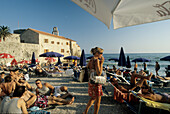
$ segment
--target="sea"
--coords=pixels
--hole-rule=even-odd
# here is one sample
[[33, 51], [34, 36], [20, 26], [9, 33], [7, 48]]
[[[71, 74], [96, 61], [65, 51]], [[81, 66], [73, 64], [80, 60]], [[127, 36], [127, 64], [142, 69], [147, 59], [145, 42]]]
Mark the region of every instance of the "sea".
[[[131, 66], [132, 71], [134, 68], [134, 62], [132, 62], [133, 59], [140, 58], [145, 58], [151, 60], [150, 62], [145, 62], [147, 65], [147, 70], [149, 70], [149, 72], [153, 72], [151, 73], [156, 74], [155, 71], [155, 64], [156, 60], [158, 62], [160, 66], [160, 70], [158, 72], [159, 75], [162, 76], [166, 76], [166, 72], [165, 74], [166, 69], [165, 69], [169, 64], [170, 66], [170, 61], [160, 61], [160, 58], [162, 58], [166, 56], [170, 56], [170, 53], [125, 53], [126, 58], [128, 56], [129, 56], [131, 63], [132, 68]], [[112, 68], [113, 65], [117, 66], [115, 67], [118, 68], [123, 68], [118, 66], [118, 62], [112, 61], [108, 61], [108, 59], [113, 58], [119, 58], [119, 54], [103, 54], [103, 55], [105, 59], [103, 66], [105, 66], [105, 68], [108, 64], [109, 68]], [[143, 63], [144, 62], [137, 62], [138, 66], [138, 72], [139, 70], [144, 68]], [[86, 57], [93, 56], [90, 54], [86, 54]]]

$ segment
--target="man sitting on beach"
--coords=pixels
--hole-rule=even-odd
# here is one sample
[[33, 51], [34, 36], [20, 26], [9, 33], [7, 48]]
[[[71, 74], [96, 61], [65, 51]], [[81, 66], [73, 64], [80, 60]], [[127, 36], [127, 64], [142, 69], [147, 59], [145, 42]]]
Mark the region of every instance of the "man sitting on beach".
[[21, 98], [21, 97], [25, 91], [25, 87], [21, 86], [17, 86], [14, 91], [14, 93], [12, 97], [7, 96], [5, 97], [4, 98], [1, 103], [0, 106], [0, 113], [5, 114], [9, 113], [9, 114], [13, 113], [14, 114], [22, 114], [20, 113], [28, 114], [26, 107], [25, 101]]
[[5, 82], [4, 77], [5, 79], [5, 72], [1, 72], [0, 80], [0, 84], [1, 83]]
[[1, 90], [0, 95], [0, 97], [7, 96], [13, 95], [11, 94], [14, 92], [16, 84], [14, 83], [16, 82], [13, 82], [10, 76], [6, 76], [5, 79], [5, 83], [1, 83], [0, 86]]
[[[67, 88], [66, 86], [56, 87], [56, 88], [50, 84], [48, 83], [44, 83], [43, 85], [40, 79], [37, 79], [35, 82], [37, 87], [36, 90], [36, 95], [39, 96], [39, 95], [42, 96], [49, 96], [47, 97], [49, 101], [50, 100], [54, 100], [59, 104], [72, 104], [74, 101], [74, 97], [69, 93]], [[65, 100], [66, 97], [72, 97], [72, 99], [70, 100]], [[67, 93], [61, 96], [60, 91], [62, 92], [66, 92]]]

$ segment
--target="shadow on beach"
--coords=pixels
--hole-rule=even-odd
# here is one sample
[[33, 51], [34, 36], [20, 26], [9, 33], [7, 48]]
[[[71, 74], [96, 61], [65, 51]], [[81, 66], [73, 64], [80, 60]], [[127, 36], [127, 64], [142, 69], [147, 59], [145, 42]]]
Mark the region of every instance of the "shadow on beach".
[[[46, 108], [46, 110], [52, 113], [63, 114], [82, 114], [85, 109], [88, 102], [90, 98], [88, 95], [88, 82], [82, 82], [82, 83], [72, 80], [74, 79], [70, 76], [63, 76], [59, 77], [34, 77], [29, 80], [29, 82], [32, 86], [36, 87], [35, 82], [36, 79], [41, 79], [43, 83], [44, 82], [47, 82], [54, 86], [67, 86], [70, 93], [72, 93], [75, 98], [75, 100], [73, 104], [69, 105], [53, 105]], [[125, 105], [113, 100], [113, 98], [110, 94], [109, 96], [105, 94], [102, 96], [100, 110], [99, 109], [99, 114], [128, 114], [132, 113]], [[91, 108], [89, 110], [89, 114], [93, 113], [94, 111], [94, 103]], [[109, 88], [108, 90], [110, 91]]]

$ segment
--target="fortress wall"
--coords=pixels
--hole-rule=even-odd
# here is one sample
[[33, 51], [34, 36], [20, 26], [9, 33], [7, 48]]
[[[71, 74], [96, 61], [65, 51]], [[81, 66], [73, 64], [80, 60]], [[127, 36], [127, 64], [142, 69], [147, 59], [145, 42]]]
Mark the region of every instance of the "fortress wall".
[[[33, 44], [29, 44], [14, 42], [10, 42], [4, 41], [6, 42], [1, 42], [0, 45], [0, 51], [1, 49], [0, 53], [6, 53], [10, 54], [15, 57], [15, 58], [17, 61], [18, 62], [22, 60], [20, 59], [30, 60], [32, 56], [32, 53], [35, 52], [35, 54], [36, 58], [37, 58], [39, 54], [39, 50], [37, 49], [39, 49], [39, 45]], [[6, 63], [10, 62], [14, 59], [12, 58], [7, 59], [1, 59], [0, 57], [0, 62], [4, 62], [4, 60], [6, 60]]]
[[[49, 49], [49, 51], [52, 51], [57, 52], [62, 54], [66, 57], [71, 55], [71, 50], [74, 57], [75, 56], [80, 56], [81, 52], [81, 48], [77, 45], [77, 42], [64, 39], [54, 37], [46, 35], [33, 33], [34, 32], [27, 32], [30, 34], [23, 34], [23, 40], [27, 41], [28, 39], [29, 43], [21, 43], [20, 38], [20, 34], [13, 34], [8, 37], [7, 37], [5, 41], [1, 40], [0, 45], [0, 53], [8, 53], [15, 57], [15, 58], [17, 61], [18, 62], [22, 60], [20, 59], [31, 60], [32, 54], [34, 51], [35, 53], [35, 58], [39, 60], [40, 60], [41, 63], [46, 61], [44, 57], [39, 57], [40, 54], [44, 53], [44, 49]], [[6, 60], [6, 63], [10, 62], [14, 59], [13, 58], [7, 59], [1, 59], [0, 57], [0, 62], [4, 62], [4, 60]], [[48, 43], [44, 43], [45, 38], [46, 39], [48, 39]], [[53, 44], [52, 45], [52, 40], [55, 43]], [[63, 49], [64, 49], [64, 52], [60, 51]], [[39, 41], [39, 44], [35, 44], [38, 43]], [[63, 58], [60, 59], [63, 60]], [[30, 43], [33, 42], [35, 43]], [[31, 38], [31, 42], [30, 40]], [[59, 41], [59, 45], [58, 43]]]

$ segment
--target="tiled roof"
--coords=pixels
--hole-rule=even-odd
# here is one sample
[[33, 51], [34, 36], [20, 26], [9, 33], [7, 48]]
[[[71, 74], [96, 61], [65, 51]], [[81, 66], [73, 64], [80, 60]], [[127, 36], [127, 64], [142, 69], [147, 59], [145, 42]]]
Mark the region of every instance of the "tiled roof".
[[42, 34], [55, 37], [58, 38], [72, 41], [77, 42], [73, 40], [72, 39], [66, 38], [65, 37], [52, 34], [41, 31], [30, 28], [29, 28], [26, 30], [31, 30], [40, 34]]

